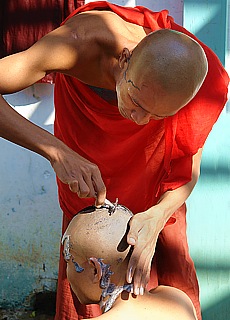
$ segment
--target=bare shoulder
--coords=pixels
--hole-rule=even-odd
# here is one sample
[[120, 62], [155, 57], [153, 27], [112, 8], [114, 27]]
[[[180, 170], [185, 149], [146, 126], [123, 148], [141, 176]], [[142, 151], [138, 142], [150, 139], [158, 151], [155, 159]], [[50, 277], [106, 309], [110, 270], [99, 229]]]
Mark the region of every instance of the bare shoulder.
[[115, 52], [115, 55], [120, 53], [124, 46], [136, 45], [146, 34], [146, 29], [138, 25], [129, 22], [122, 19], [120, 16], [113, 12], [109, 11], [101, 11], [93, 10], [88, 12], [84, 12], [76, 15], [69, 19], [65, 24], [67, 26], [71, 26], [72, 31], [74, 31], [78, 36], [92, 40], [98, 43], [104, 49], [110, 50], [111, 52]]
[[105, 28], [96, 15], [92, 14], [79, 14], [69, 20], [63, 25], [49, 33], [41, 39], [27, 51], [29, 56], [33, 57], [41, 62], [43, 70], [47, 73], [55, 71], [67, 74], [78, 78], [81, 80], [88, 82], [84, 77], [87, 70], [90, 69], [97, 74], [99, 68], [97, 64], [99, 64], [102, 51], [99, 44], [103, 29], [106, 34]]
[[128, 299], [116, 301], [114, 305], [110, 311], [94, 319], [107, 320], [126, 320], [128, 315], [130, 319], [135, 320], [150, 320], [154, 319], [169, 320], [176, 320], [180, 319], [187, 320], [197, 320], [195, 313], [194, 308], [189, 298], [181, 291], [177, 289], [169, 287], [160, 286], [156, 289], [146, 293], [142, 296], [133, 297], [130, 295]]
[[92, 10], [92, 11], [80, 13], [74, 16], [65, 22], [65, 26], [71, 29], [71, 32], [75, 34], [76, 37], [78, 37], [86, 42], [92, 42], [96, 43], [104, 49], [102, 50], [120, 51], [120, 46], [118, 45], [122, 42], [123, 35], [126, 36], [127, 22], [114, 13], [109, 11], [102, 11]]
[[195, 309], [190, 298], [187, 295], [187, 294], [180, 290], [176, 288], [168, 286], [160, 286], [155, 289], [149, 291], [150, 296], [152, 296], [152, 299], [163, 307], [167, 308], [170, 314], [171, 314], [171, 318], [169, 319], [177, 319], [178, 315], [181, 315], [181, 318], [186, 319], [197, 320], [196, 314], [195, 313]]
[[[109, 11], [101, 11], [94, 10], [77, 14], [69, 19], [59, 28], [55, 30], [42, 40], [47, 42], [52, 51], [52, 57], [49, 58], [49, 64], [53, 64], [51, 71], [55, 71], [62, 72], [75, 77], [86, 83], [102, 87], [106, 87], [107, 76], [105, 71], [112, 61], [117, 60], [124, 47], [131, 49], [136, 46], [139, 41], [146, 35], [145, 30], [141, 27], [123, 20], [119, 15]], [[90, 70], [90, 77], [88, 71], [88, 70]]]
[[0, 59], [0, 93], [11, 93], [22, 89], [36, 82], [50, 72], [58, 72], [73, 76], [86, 83], [93, 85], [104, 87], [107, 80], [104, 70], [106, 63], [120, 51], [116, 34], [116, 30], [122, 30], [118, 27], [118, 22], [114, 23], [115, 20], [119, 20], [115, 14], [108, 12], [101, 13], [99, 12], [92, 12], [77, 15], [69, 20], [63, 25], [47, 34], [28, 49], [17, 54]]
[[[118, 40], [116, 39], [112, 30], [113, 21], [112, 16], [116, 21], [116, 15], [108, 12], [103, 13], [95, 12], [80, 13], [66, 21], [67, 22], [44, 37], [32, 48], [31, 53], [37, 54], [38, 53], [49, 52], [49, 53], [43, 62], [43, 66], [46, 72], [56, 71], [76, 77], [84, 82], [89, 83], [93, 78], [97, 78], [100, 71], [102, 62], [107, 58], [118, 55], [121, 49], [117, 44]], [[87, 71], [91, 69], [91, 78], [87, 79]]]
[[76, 28], [80, 31], [84, 29], [90, 31], [90, 33], [95, 31], [99, 29], [102, 30], [102, 29], [106, 32], [110, 32], [114, 33], [114, 32], [117, 28], [118, 27], [123, 28], [128, 23], [125, 21], [119, 16], [115, 13], [110, 11], [105, 11], [93, 10], [91, 11], [83, 12], [75, 15], [65, 22], [66, 27], [71, 25], [72, 28]]

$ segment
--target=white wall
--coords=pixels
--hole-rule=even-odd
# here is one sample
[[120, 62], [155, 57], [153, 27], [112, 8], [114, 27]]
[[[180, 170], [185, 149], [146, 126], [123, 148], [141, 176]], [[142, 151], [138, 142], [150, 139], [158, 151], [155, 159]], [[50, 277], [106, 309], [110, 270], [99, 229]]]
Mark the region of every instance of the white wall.
[[[0, 306], [30, 305], [34, 293], [46, 290], [54, 291], [56, 287], [59, 253], [59, 246], [61, 230], [61, 212], [57, 199], [57, 191], [54, 172], [48, 161], [33, 153], [4, 140], [0, 139], [0, 235]], [[6, 100], [15, 107], [17, 111], [48, 131], [53, 132], [53, 86], [48, 84], [37, 84], [21, 92], [6, 96]]]

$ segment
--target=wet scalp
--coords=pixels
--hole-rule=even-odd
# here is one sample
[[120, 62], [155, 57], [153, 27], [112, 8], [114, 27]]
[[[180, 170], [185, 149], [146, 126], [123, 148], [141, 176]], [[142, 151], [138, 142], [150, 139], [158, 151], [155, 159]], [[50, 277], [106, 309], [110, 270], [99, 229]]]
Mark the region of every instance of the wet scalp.
[[106, 262], [112, 264], [122, 262], [128, 254], [129, 250], [125, 235], [127, 230], [128, 223], [132, 215], [127, 212], [127, 208], [125, 211], [118, 207], [114, 213], [110, 214], [107, 208], [95, 209], [93, 212], [79, 213], [72, 219], [65, 233], [69, 237], [72, 249], [76, 254], [87, 259], [91, 257], [95, 257], [105, 259]]

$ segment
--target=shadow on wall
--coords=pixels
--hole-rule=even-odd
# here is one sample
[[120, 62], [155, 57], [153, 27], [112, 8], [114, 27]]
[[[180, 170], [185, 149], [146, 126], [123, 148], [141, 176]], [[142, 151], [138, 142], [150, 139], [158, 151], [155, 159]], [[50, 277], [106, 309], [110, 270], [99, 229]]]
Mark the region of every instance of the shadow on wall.
[[[196, 263], [196, 268], [198, 275], [204, 273], [207, 278], [207, 281], [215, 282], [215, 287], [213, 284], [213, 291], [217, 291], [217, 292], [214, 296], [211, 301], [206, 303], [206, 306], [202, 307], [202, 314], [203, 320], [229, 320], [230, 310], [230, 291], [227, 284], [229, 283], [230, 273], [230, 264], [223, 264], [216, 266], [209, 266], [206, 264], [202, 265]], [[218, 293], [219, 280], [222, 276], [223, 281], [225, 278], [226, 287], [222, 289], [222, 291]]]
[[223, 299], [219, 300], [221, 301], [216, 301], [216, 303], [217, 304], [213, 305], [202, 312], [203, 320], [227, 320], [229, 319], [230, 309], [230, 295], [229, 295]]

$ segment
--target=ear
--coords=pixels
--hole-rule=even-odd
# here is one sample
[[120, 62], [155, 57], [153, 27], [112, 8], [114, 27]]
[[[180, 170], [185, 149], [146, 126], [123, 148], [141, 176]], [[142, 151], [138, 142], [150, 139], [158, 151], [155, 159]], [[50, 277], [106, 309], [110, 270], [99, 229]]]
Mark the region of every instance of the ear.
[[128, 50], [130, 49], [124, 48], [123, 49], [119, 57], [118, 63], [119, 61], [119, 67], [122, 69], [127, 68], [127, 65], [131, 57], [131, 52]]
[[94, 268], [94, 272], [93, 283], [96, 283], [100, 281], [102, 276], [102, 271], [100, 263], [99, 263], [97, 258], [93, 257], [92, 257], [88, 259], [89, 264]]

